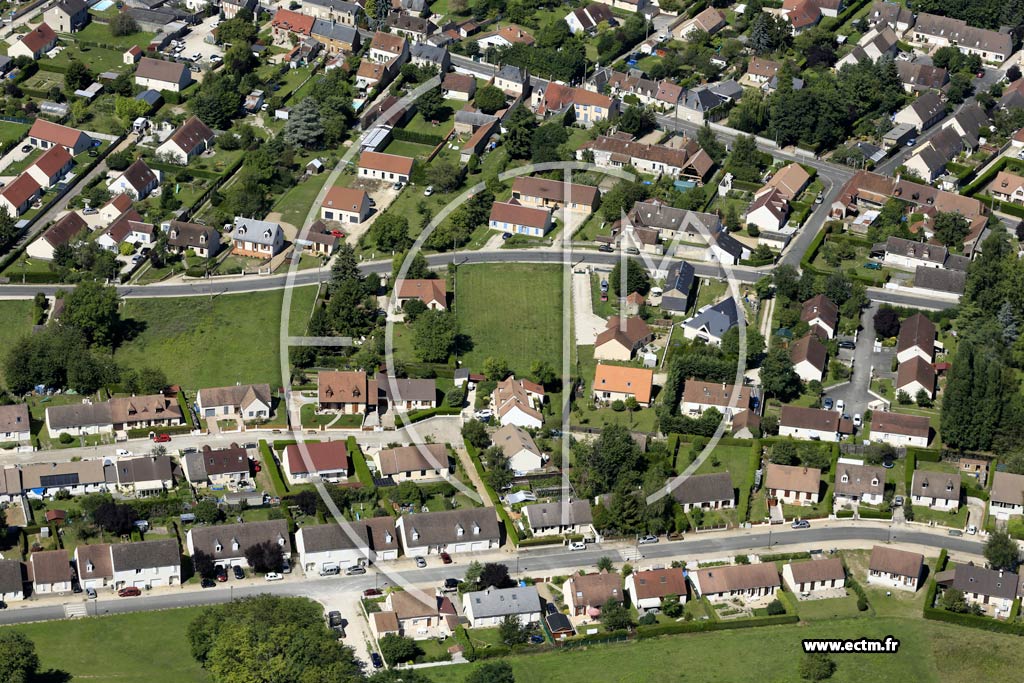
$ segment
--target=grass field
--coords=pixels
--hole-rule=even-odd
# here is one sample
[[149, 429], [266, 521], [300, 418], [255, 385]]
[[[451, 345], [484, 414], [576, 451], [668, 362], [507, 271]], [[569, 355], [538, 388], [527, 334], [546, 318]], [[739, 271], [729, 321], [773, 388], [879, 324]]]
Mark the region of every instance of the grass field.
[[[201, 612], [202, 608], [184, 608], [96, 618], [46, 622], [10, 627], [23, 633], [35, 642], [41, 671], [51, 670], [65, 672], [74, 680], [107, 683], [118, 681], [146, 681], [150, 683], [178, 683], [182, 681], [201, 683], [211, 679], [191, 656], [186, 633], [188, 624]], [[57, 676], [42, 676], [39, 680], [66, 680]]]
[[[968, 680], [1011, 680], [1017, 675], [1019, 638], [908, 618], [852, 619], [661, 638], [623, 644], [601, 646], [511, 658], [516, 683], [546, 683], [554, 679], [562, 683], [630, 683], [640, 678], [662, 682], [785, 683], [802, 680], [797, 670], [802, 659], [800, 640], [807, 638], [884, 638], [890, 634], [901, 641], [898, 654], [863, 654], [834, 657], [838, 668], [829, 683], [898, 680], [911, 680], [923, 683], [951, 683]], [[425, 669], [421, 672], [436, 681], [461, 682], [473, 668], [472, 664]]]
[[31, 127], [27, 124], [23, 124], [6, 121], [5, 120], [3, 126], [0, 126], [0, 143], [12, 141], [18, 141], [22, 139]]
[[[0, 320], [4, 320], [4, 324], [0, 326], [0, 349], [8, 350], [23, 336], [29, 333], [34, 323], [34, 303], [30, 300], [8, 300], [0, 302]], [[3, 379], [3, 364], [0, 362], [0, 383]]]
[[[155, 366], [162, 369], [171, 381], [189, 388], [224, 386], [240, 382], [268, 382], [275, 386], [280, 385], [279, 328], [283, 292], [276, 291], [207, 297], [128, 300], [124, 308], [123, 317], [137, 322], [141, 328], [137, 335], [116, 350], [115, 359], [121, 367]], [[296, 316], [308, 315], [315, 287], [298, 289], [292, 301]]]
[[272, 209], [282, 213], [281, 221], [294, 225], [300, 230], [305, 222], [310, 209], [330, 174], [326, 172], [319, 175], [313, 176], [291, 188], [281, 196]]
[[555, 266], [512, 264], [464, 266], [459, 268], [455, 292], [455, 306], [461, 332], [472, 339], [472, 349], [461, 357], [463, 365], [477, 372], [483, 371], [483, 362], [489, 357], [504, 359], [519, 376], [528, 373], [533, 362], [545, 360], [558, 370], [561, 366], [562, 320], [562, 271]]

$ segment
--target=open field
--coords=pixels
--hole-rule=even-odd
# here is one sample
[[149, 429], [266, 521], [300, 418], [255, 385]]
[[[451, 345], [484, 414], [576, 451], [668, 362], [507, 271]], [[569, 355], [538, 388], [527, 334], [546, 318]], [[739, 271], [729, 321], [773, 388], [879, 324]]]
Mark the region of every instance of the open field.
[[[268, 382], [275, 386], [280, 385], [279, 328], [283, 292], [277, 291], [220, 296], [133, 300], [126, 301], [123, 316], [138, 325], [138, 333], [116, 350], [115, 359], [121, 367], [155, 366], [161, 368], [172, 382], [191, 388], [229, 385], [238, 382]], [[295, 315], [308, 315], [315, 287], [298, 289], [293, 296]]]
[[22, 632], [36, 643], [41, 671], [52, 670], [69, 674], [69, 679], [56, 676], [41, 676], [39, 680], [69, 680], [105, 682], [124, 681], [146, 681], [150, 683], [177, 683], [181, 681], [200, 683], [211, 680], [208, 675], [191, 656], [186, 633], [188, 624], [201, 612], [202, 608], [184, 608], [106, 617], [36, 623], [9, 628]]
[[[34, 311], [34, 303], [30, 300], [9, 300], [0, 302], [0, 318], [4, 323], [0, 328], [0, 349], [8, 350], [23, 336], [31, 331], [34, 321], [33, 315]], [[0, 361], [0, 381], [3, 381], [3, 363]]]
[[461, 358], [464, 366], [479, 372], [483, 370], [483, 362], [489, 357], [505, 359], [517, 375], [527, 374], [533, 362], [545, 360], [558, 370], [561, 366], [562, 270], [555, 266], [512, 264], [463, 266], [459, 268], [455, 292], [455, 307], [461, 332], [471, 338], [473, 348]]

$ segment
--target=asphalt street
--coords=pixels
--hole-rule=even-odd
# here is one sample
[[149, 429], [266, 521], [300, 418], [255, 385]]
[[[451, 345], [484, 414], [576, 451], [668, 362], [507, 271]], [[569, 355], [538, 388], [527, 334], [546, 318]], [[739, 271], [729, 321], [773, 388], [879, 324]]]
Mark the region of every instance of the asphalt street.
[[[822, 525], [803, 530], [780, 527], [767, 532], [761, 527], [747, 531], [704, 537], [692, 535], [681, 541], [636, 546], [644, 562], [666, 564], [671, 560], [707, 556], [820, 550], [827, 553], [832, 543], [861, 543], [866, 547], [881, 542], [892, 542], [978, 556], [982, 555], [983, 543], [971, 537], [952, 537], [902, 526], [891, 527], [876, 523], [848, 524], [840, 526]], [[342, 592], [355, 598], [363, 590], [395, 581], [395, 571], [385, 566], [380, 574], [374, 571], [359, 577], [301, 578], [263, 584], [250, 582], [238, 587], [231, 582], [209, 589], [199, 589], [191, 585], [176, 592], [165, 592], [133, 598], [103, 597], [93, 602], [78, 596], [68, 596], [67, 604], [87, 603], [88, 615], [117, 614], [223, 603], [235, 598], [264, 593], [310, 597], [324, 601]], [[597, 544], [584, 551], [552, 550], [528, 550], [498, 557], [491, 552], [486, 559], [505, 562], [514, 577], [595, 566], [600, 558], [609, 556], [617, 563], [627, 556], [621, 544]], [[456, 556], [456, 565], [439, 565], [433, 556], [427, 568], [407, 570], [400, 575], [403, 580], [421, 586], [437, 586], [446, 577], [462, 577], [471, 557]], [[0, 611], [0, 625], [65, 618], [64, 603], [52, 603], [35, 607], [20, 607]], [[627, 551], [633, 559], [634, 548]]]

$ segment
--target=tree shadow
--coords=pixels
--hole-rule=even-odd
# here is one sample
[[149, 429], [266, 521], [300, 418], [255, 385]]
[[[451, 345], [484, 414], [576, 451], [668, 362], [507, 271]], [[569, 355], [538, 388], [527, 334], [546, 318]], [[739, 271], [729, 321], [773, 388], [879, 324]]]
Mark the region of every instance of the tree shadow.
[[125, 343], [133, 340], [146, 330], [148, 324], [144, 321], [131, 318], [119, 320], [115, 333], [115, 339], [114, 346], [116, 348]]
[[61, 670], [51, 669], [46, 671], [36, 673], [32, 680], [36, 683], [69, 683], [73, 678], [71, 674]]
[[456, 354], [463, 355], [473, 350], [474, 346], [474, 343], [470, 336], [463, 333], [456, 334], [453, 346]]

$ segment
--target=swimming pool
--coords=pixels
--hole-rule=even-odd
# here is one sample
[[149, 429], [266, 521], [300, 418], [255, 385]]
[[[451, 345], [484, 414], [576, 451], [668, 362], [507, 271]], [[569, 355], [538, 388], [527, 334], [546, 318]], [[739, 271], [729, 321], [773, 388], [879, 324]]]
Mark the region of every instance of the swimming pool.
[[105, 11], [111, 7], [115, 4], [114, 0], [102, 0], [95, 4], [92, 8], [98, 11]]

